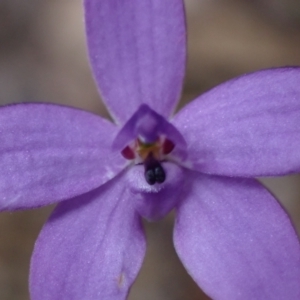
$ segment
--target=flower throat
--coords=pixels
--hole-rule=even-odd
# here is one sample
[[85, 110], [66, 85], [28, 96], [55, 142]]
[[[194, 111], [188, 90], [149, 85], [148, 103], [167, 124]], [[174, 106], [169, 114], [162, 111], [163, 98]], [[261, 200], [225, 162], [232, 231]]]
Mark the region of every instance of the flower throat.
[[144, 143], [139, 139], [138, 139], [129, 145], [124, 148], [121, 152], [124, 158], [131, 160], [135, 160], [137, 164], [143, 163], [145, 169], [144, 173], [145, 179], [150, 186], [156, 183], [163, 183], [166, 178], [166, 174], [160, 162], [163, 161], [165, 156], [172, 152], [175, 146], [171, 141], [165, 138], [161, 137], [156, 142], [152, 143]]
[[150, 108], [148, 105], [142, 104], [127, 122], [123, 126], [116, 137], [113, 143], [113, 149], [118, 151], [126, 159], [131, 161], [133, 165], [144, 164], [144, 176], [146, 181], [149, 185], [160, 184], [166, 181], [167, 175], [163, 167], [162, 162], [169, 161], [177, 162], [185, 159], [186, 155], [186, 144], [184, 139], [175, 127], [163, 117]]

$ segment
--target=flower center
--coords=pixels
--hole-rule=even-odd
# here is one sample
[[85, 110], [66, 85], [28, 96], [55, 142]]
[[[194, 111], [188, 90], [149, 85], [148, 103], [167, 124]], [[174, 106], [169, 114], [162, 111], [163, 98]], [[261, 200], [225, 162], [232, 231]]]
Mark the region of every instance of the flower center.
[[150, 155], [149, 155], [144, 163], [145, 169], [145, 178], [148, 183], [148, 184], [152, 185], [156, 183], [162, 183], [165, 181], [166, 175], [164, 170], [160, 163], [156, 160], [153, 157], [152, 153], [151, 152]]
[[152, 185], [156, 183], [162, 183], [166, 180], [166, 175], [164, 170], [160, 162], [165, 160], [167, 155], [172, 152], [175, 146], [173, 142], [166, 138], [162, 136], [152, 143], [148, 143], [144, 142], [139, 138], [134, 141], [125, 147], [121, 152], [121, 153], [125, 159], [132, 160], [137, 164], [144, 164], [145, 171], [144, 172], [145, 179], [148, 184]]
[[181, 162], [185, 160], [187, 153], [187, 147], [184, 139], [178, 130], [168, 121], [162, 116], [157, 113], [147, 105], [143, 104], [137, 110], [129, 120], [123, 126], [116, 137], [112, 145], [114, 150], [119, 151], [124, 158], [131, 161], [133, 165], [144, 165], [144, 178], [149, 185], [160, 184], [165, 182], [167, 178], [167, 174], [161, 164], [166, 161]]

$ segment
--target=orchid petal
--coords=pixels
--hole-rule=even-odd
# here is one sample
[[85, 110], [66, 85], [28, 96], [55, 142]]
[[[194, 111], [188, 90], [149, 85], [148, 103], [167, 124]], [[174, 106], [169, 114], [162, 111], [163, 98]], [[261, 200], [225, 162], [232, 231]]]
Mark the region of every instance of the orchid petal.
[[41, 206], [67, 199], [89, 191], [106, 182], [122, 170], [125, 163], [121, 156], [114, 155], [110, 149], [113, 138], [117, 132], [117, 128], [111, 123], [95, 115], [76, 109], [46, 104], [22, 104], [8, 106], [0, 108], [0, 164], [1, 168], [0, 177], [0, 210], [6, 210], [23, 209]]
[[31, 276], [30, 283], [32, 300], [81, 300], [86, 299], [117, 300], [126, 299], [130, 287], [137, 275], [142, 263], [146, 248], [144, 235], [141, 225], [140, 219], [135, 212], [131, 197], [126, 191], [126, 187], [121, 176], [94, 191], [87, 194], [59, 204], [53, 214], [45, 225], [36, 243], [31, 265]]
[[186, 48], [186, 39], [184, 9], [182, 0], [148, 0], [144, 1], [136, 0], [85, 0], [85, 12], [87, 40], [90, 59], [95, 78], [105, 102], [115, 120], [119, 123], [125, 123], [142, 103], [147, 104], [165, 117], [169, 116], [173, 111], [180, 96], [185, 68]]
[[205, 173], [232, 176], [244, 176], [248, 177], [290, 174], [300, 171], [300, 72], [300, 68], [280, 68], [256, 72], [230, 81], [219, 86], [199, 97], [176, 115], [173, 123], [181, 132], [187, 143], [190, 157], [195, 169]]
[[178, 208], [174, 236], [175, 248], [187, 270], [202, 289], [215, 300], [235, 299], [252, 300], [264, 300], [268, 299], [277, 300], [288, 299], [293, 300], [300, 299], [300, 247], [298, 238], [292, 225], [287, 215], [271, 194], [256, 181], [252, 179], [237, 179], [207, 176], [192, 171], [189, 175], [191, 183], [190, 190], [186, 198]]

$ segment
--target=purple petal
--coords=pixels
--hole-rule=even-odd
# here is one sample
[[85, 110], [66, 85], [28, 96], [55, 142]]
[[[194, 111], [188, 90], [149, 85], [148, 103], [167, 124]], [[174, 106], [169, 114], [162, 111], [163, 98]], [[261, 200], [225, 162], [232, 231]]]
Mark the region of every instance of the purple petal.
[[185, 69], [186, 47], [186, 39], [184, 9], [182, 0], [147, 0], [143, 1], [137, 0], [85, 0], [85, 12], [87, 39], [90, 59], [96, 81], [104, 99], [112, 115], [117, 122], [123, 123], [128, 120], [131, 116], [142, 103], [145, 103], [167, 118], [172, 113], [179, 98]]
[[190, 158], [194, 165], [194, 168], [202, 172], [214, 174], [234, 176], [262, 176], [287, 174], [300, 172], [300, 68], [280, 68], [257, 72], [230, 81], [217, 87], [201, 96], [186, 107], [175, 117], [174, 123], [183, 135], [188, 145]]
[[175, 247], [183, 263], [193, 278], [206, 293], [215, 300], [232, 300], [236, 299], [251, 300], [267, 300], [300, 299], [300, 247], [298, 238], [288, 217], [281, 207], [271, 194], [257, 182], [251, 179], [237, 179], [208, 176], [190, 172], [190, 192], [185, 200], [178, 209], [174, 237]]
[[89, 191], [106, 182], [118, 173], [123, 167], [125, 162], [120, 155], [113, 155], [111, 149], [112, 140], [117, 132], [117, 128], [111, 123], [95, 115], [76, 109], [60, 106], [44, 104], [20, 104], [0, 108], [0, 163], [1, 167], [0, 178], [0, 210], [10, 210], [36, 207], [67, 199]]
[[90, 193], [65, 202], [59, 205], [44, 227], [36, 243], [31, 264], [31, 276], [30, 283], [32, 300], [92, 300], [96, 299], [115, 300], [126, 299], [129, 289], [136, 277], [142, 263], [146, 247], [144, 235], [139, 218], [134, 210], [132, 200], [126, 191], [122, 177], [118, 177], [111, 182]]

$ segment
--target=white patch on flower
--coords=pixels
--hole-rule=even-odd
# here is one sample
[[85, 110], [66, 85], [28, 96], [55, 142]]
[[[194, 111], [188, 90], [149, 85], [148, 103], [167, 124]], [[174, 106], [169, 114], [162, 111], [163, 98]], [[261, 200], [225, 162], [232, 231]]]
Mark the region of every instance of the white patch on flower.
[[125, 276], [124, 272], [122, 272], [117, 279], [117, 283], [119, 288], [123, 288], [125, 285]]
[[9, 207], [14, 207], [14, 206], [15, 203], [19, 203], [19, 199], [22, 197], [19, 196], [15, 196], [17, 197], [6, 199], [8, 198], [2, 199], [3, 201], [3, 203], [5, 203], [2, 207], [1, 205], [1, 210], [5, 210], [11, 208]]
[[109, 180], [111, 179], [116, 175], [114, 171], [108, 166], [105, 168], [105, 171], [104, 176], [105, 180]]

